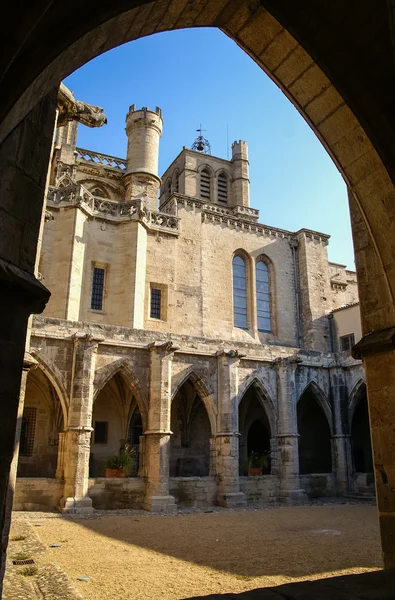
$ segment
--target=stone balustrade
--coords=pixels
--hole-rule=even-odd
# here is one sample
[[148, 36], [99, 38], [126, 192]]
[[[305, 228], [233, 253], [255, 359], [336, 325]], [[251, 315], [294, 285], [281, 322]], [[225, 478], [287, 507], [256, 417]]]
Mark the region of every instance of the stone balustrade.
[[81, 161], [89, 163], [93, 163], [97, 165], [101, 165], [107, 168], [115, 169], [124, 173], [126, 169], [126, 160], [97, 152], [80, 148], [76, 148], [77, 156], [77, 161]]
[[79, 206], [88, 211], [90, 215], [110, 220], [138, 220], [142, 222], [150, 229], [159, 230], [178, 235], [180, 218], [174, 215], [153, 211], [148, 211], [144, 205], [144, 201], [140, 199], [118, 202], [93, 196], [84, 186], [73, 182], [66, 187], [56, 187], [50, 186], [48, 190], [47, 199], [48, 207], [59, 207], [63, 205]]

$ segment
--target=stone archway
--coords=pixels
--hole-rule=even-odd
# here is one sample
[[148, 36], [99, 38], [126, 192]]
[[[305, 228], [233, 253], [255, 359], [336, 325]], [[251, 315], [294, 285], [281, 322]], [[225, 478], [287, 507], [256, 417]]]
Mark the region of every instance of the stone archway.
[[177, 391], [173, 398], [171, 409], [171, 430], [173, 434], [170, 440], [170, 477], [204, 477], [209, 475], [211, 454], [210, 449], [211, 431], [210, 420], [205, 406], [191, 380], [187, 379]]
[[39, 367], [30, 371], [27, 377], [24, 407], [22, 419], [17, 477], [36, 477], [55, 478], [57, 469], [59, 442], [59, 435], [63, 430], [65, 426], [62, 407], [60, 400], [53, 385], [43, 371]]
[[362, 383], [358, 385], [352, 398], [353, 411], [352, 411], [350, 427], [353, 462], [353, 470], [357, 473], [373, 473], [373, 466], [371, 440], [369, 422], [368, 405], [367, 400], [366, 385]]
[[297, 410], [297, 417], [299, 440], [299, 468], [300, 474], [332, 473], [331, 432], [330, 425], [317, 397], [315, 386], [309, 385], [305, 390], [298, 401]]
[[[17, 6], [10, 6], [9, 17], [2, 22], [4, 39], [10, 41], [2, 59], [0, 130], [0, 156], [6, 190], [0, 208], [6, 224], [0, 244], [1, 276], [5, 283], [1, 310], [10, 316], [0, 329], [0, 338], [8, 358], [3, 369], [5, 392], [10, 401], [8, 433], [1, 440], [0, 450], [4, 458], [3, 488], [0, 495], [4, 497], [12, 455], [20, 381], [28, 314], [42, 311], [49, 295], [33, 277], [36, 245], [40, 225], [42, 202], [56, 106], [56, 86], [64, 76], [95, 56], [126, 41], [159, 31], [196, 26], [218, 26], [236, 41], [276, 82], [313, 128], [338, 166], [351, 190], [350, 201], [364, 334], [395, 327], [394, 217], [395, 148], [392, 141], [395, 129], [392, 42], [393, 22], [389, 4], [380, 1], [372, 12], [370, 2], [361, 2], [356, 12], [354, 2], [313, 3], [302, 0], [223, 1], [216, 3], [194, 0], [188, 3], [158, 1], [149, 3], [128, 1], [105, 2], [100, 11], [92, 10], [89, 2], [80, 0], [78, 20], [72, 14], [65, 16], [63, 6], [48, 2], [41, 3], [21, 15]], [[376, 394], [369, 394], [369, 403], [375, 403], [372, 413], [373, 445], [380, 443], [390, 418], [384, 398], [388, 386], [394, 387], [388, 376], [393, 370], [393, 355], [376, 358], [377, 349], [392, 350], [393, 342], [385, 344], [380, 336], [372, 337], [365, 363], [368, 385]], [[395, 459], [392, 444], [387, 443], [382, 458], [391, 473]], [[387, 476], [376, 481], [383, 496], [395, 485]], [[395, 565], [395, 549], [386, 545], [387, 565]], [[383, 524], [395, 519], [392, 505], [387, 504]], [[40, 139], [40, 151], [33, 154], [30, 150], [36, 139]], [[29, 189], [29, 211], [24, 211], [25, 189]], [[19, 182], [9, 194], [8, 182], [15, 180]], [[12, 363], [14, 368], [10, 376], [8, 365]], [[12, 342], [9, 335], [10, 326], [13, 330]]]
[[[270, 455], [272, 451], [272, 439], [273, 435], [271, 421], [267, 412], [267, 403], [262, 397], [262, 392], [257, 383], [252, 383], [244, 393], [239, 404], [239, 414], [238, 418], [239, 426], [239, 471], [240, 475], [247, 475], [248, 469], [248, 460], [252, 454], [260, 456]], [[271, 472], [271, 460], [268, 458], [262, 472], [267, 474]]]

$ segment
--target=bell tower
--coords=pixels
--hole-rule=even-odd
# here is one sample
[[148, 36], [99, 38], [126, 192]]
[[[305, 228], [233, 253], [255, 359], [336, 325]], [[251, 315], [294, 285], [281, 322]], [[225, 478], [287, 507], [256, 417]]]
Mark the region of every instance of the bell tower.
[[147, 210], [158, 211], [158, 192], [161, 181], [158, 175], [159, 141], [162, 134], [163, 119], [161, 109], [157, 106], [155, 112], [146, 107], [136, 111], [136, 105], [132, 104], [126, 117], [126, 132], [128, 139], [126, 172], [124, 176], [125, 192], [125, 199], [140, 199], [145, 200]]

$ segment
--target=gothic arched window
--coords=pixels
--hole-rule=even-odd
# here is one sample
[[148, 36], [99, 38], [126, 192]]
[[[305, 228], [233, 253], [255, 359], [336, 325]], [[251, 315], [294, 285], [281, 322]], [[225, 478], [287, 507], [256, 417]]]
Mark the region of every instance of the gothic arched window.
[[228, 184], [227, 177], [224, 173], [220, 173], [218, 176], [217, 191], [218, 202], [223, 204], [227, 204], [228, 196]]
[[269, 274], [267, 265], [260, 259], [256, 264], [256, 293], [257, 319], [258, 331], [271, 332], [270, 300], [270, 295]]
[[109, 198], [109, 196], [107, 192], [101, 187], [99, 186], [94, 186], [90, 191], [91, 194], [96, 197], [101, 198], [105, 198], [105, 199]]
[[233, 258], [233, 302], [234, 322], [234, 326], [243, 329], [248, 329], [247, 310], [247, 288], [246, 265], [244, 259], [238, 255]]
[[206, 199], [210, 200], [211, 194], [211, 176], [210, 171], [206, 168], [205, 168], [201, 171], [200, 176], [200, 196], [202, 199]]

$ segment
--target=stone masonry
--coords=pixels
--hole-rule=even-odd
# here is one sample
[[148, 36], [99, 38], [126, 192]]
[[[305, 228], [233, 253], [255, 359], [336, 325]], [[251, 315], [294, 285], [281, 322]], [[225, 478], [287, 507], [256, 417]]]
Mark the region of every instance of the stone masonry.
[[[126, 118], [127, 158], [122, 159], [76, 147], [76, 123], [70, 122], [58, 127], [47, 199], [48, 220], [45, 224], [39, 268], [40, 276], [52, 295], [43, 315], [33, 319], [30, 352], [38, 366], [27, 375], [22, 445], [16, 494], [18, 508], [39, 504], [55, 506], [66, 512], [90, 512], [93, 508], [140, 507], [159, 512], [174, 512], [176, 504], [241, 506], [250, 501], [298, 502], [306, 497], [372, 491], [370, 440], [364, 428], [365, 377], [361, 361], [340, 350], [330, 318], [333, 310], [358, 301], [356, 274], [327, 260], [328, 235], [304, 229], [295, 233], [259, 223], [259, 211], [249, 206], [248, 148], [245, 141], [234, 142], [230, 161], [184, 148], [161, 177], [157, 173], [159, 142], [163, 126], [161, 110], [138, 109], [132, 104]], [[104, 478], [105, 461], [127, 444], [135, 446], [138, 457], [134, 477], [119, 481]], [[261, 461], [261, 474], [251, 476], [252, 454]], [[45, 478], [45, 493], [39, 495], [32, 479]], [[45, 434], [34, 425], [41, 419], [46, 422]], [[241, 259], [242, 271], [235, 271], [235, 257]], [[238, 311], [246, 326], [236, 326]], [[267, 279], [258, 279], [259, 264]]]

